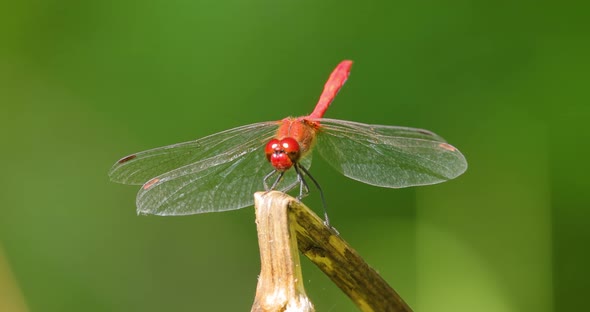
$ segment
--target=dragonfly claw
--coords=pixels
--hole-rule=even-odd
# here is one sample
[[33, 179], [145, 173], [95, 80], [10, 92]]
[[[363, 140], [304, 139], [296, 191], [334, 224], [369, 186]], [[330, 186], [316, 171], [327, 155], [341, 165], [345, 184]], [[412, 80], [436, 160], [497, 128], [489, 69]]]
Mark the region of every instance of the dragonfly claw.
[[334, 227], [329, 224], [329, 222], [324, 220], [323, 223], [332, 233], [338, 236], [340, 236], [340, 234], [338, 230]]

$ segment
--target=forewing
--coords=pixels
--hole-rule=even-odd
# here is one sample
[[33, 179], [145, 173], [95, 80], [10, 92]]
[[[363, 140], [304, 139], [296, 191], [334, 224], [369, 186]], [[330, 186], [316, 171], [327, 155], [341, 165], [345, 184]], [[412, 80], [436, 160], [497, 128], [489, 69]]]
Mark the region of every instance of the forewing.
[[[232, 153], [226, 154], [225, 152], [241, 148], [239, 146], [259, 143], [263, 145], [273, 136], [278, 126], [278, 122], [262, 122], [235, 128], [221, 132], [196, 140], [153, 149], [126, 156], [113, 165], [109, 172], [110, 180], [120, 183], [140, 185], [152, 178], [193, 163], [214, 157], [229, 157]], [[217, 162], [224, 162], [224, 160], [217, 159]]]
[[[264, 190], [263, 180], [265, 176], [274, 170], [266, 158], [264, 151], [265, 142], [260, 144], [252, 142], [241, 151], [230, 151], [231, 155], [223, 155], [203, 160], [173, 171], [161, 175], [146, 183], [139, 192], [137, 198], [137, 204], [138, 212], [144, 214], [169, 215], [182, 215], [222, 211], [237, 209], [253, 205], [253, 192]], [[296, 185], [297, 178], [294, 169], [289, 169], [277, 188], [282, 191], [288, 191], [290, 186]], [[302, 163], [308, 169], [311, 163], [311, 158], [307, 157]]]
[[459, 150], [445, 142], [443, 138], [427, 130], [412, 128], [377, 125], [370, 125], [353, 122], [329, 119], [318, 119], [321, 128], [318, 133], [316, 149], [333, 167], [348, 177], [372, 185], [394, 188], [433, 184], [452, 179], [462, 174], [467, 169], [467, 162]]

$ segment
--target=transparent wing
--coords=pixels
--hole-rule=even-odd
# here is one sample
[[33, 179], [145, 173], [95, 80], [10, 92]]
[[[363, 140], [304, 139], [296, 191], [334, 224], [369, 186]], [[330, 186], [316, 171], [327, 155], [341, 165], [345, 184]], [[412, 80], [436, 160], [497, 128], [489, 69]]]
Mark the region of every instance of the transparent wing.
[[[253, 192], [264, 190], [263, 178], [274, 170], [266, 158], [264, 151], [265, 143], [252, 143], [243, 146], [244, 150], [232, 152], [232, 157], [221, 156], [203, 160], [161, 175], [146, 183], [139, 192], [136, 201], [139, 213], [145, 214], [168, 215], [182, 215], [233, 210], [253, 205]], [[289, 191], [295, 184], [297, 178], [294, 169], [289, 169], [277, 189], [284, 192]], [[311, 164], [311, 157], [308, 156], [300, 162], [304, 167], [309, 168]]]
[[213, 157], [231, 157], [232, 153], [224, 154], [229, 151], [243, 149], [242, 145], [255, 144], [259, 142], [265, 142], [259, 144], [266, 144], [266, 140], [270, 139], [278, 127], [278, 122], [262, 122], [234, 128], [196, 140], [153, 149], [130, 155], [123, 158], [113, 165], [109, 172], [110, 179], [115, 182], [126, 184], [142, 185], [150, 179], [170, 171], [183, 167], [192, 163]]
[[[227, 130], [201, 139], [154, 149], [124, 157], [113, 166], [109, 174], [112, 181], [129, 184], [143, 184], [136, 201], [138, 212], [144, 214], [171, 215], [183, 215], [243, 208], [253, 204], [253, 193], [264, 189], [263, 178], [274, 169], [267, 160], [264, 151], [265, 144], [274, 136], [279, 124], [275, 122], [264, 122]], [[294, 170], [288, 170], [277, 189], [287, 192], [298, 181]], [[307, 168], [311, 165], [311, 156], [301, 160], [301, 164]]]
[[347, 121], [328, 119], [316, 119], [320, 124], [320, 129], [318, 133], [316, 149], [334, 168], [348, 177], [372, 185], [384, 187], [397, 188], [438, 183], [452, 179], [462, 174], [467, 168], [467, 162], [458, 149], [446, 143], [443, 138], [427, 130], [411, 128], [377, 125], [370, 125]]

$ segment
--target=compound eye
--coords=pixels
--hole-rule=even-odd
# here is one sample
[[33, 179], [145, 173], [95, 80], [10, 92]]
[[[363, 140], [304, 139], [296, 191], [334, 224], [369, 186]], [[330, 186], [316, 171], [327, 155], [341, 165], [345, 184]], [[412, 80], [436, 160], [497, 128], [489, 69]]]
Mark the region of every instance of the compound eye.
[[271, 139], [267, 144], [265, 148], [265, 153], [268, 159], [275, 151], [276, 151], [280, 149], [280, 141], [277, 139]]
[[298, 143], [295, 139], [291, 138], [285, 138], [281, 140], [276, 139], [272, 139], [266, 144], [265, 148], [265, 152], [267, 159], [276, 169], [280, 171], [284, 171], [292, 167], [294, 163], [298, 161], [300, 153], [300, 148]]
[[288, 154], [291, 155], [295, 155], [299, 153], [300, 149], [298, 142], [295, 139], [291, 138], [284, 138], [284, 139], [280, 141], [281, 146], [283, 151]]

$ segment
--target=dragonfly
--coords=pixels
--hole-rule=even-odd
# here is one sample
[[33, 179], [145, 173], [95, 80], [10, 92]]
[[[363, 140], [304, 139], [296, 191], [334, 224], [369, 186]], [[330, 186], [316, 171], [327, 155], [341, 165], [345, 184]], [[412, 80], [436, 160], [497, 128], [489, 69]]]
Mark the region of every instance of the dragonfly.
[[148, 150], [123, 157], [113, 165], [109, 172], [110, 179], [115, 182], [142, 186], [137, 195], [136, 202], [138, 214], [171, 215], [185, 215], [233, 210], [253, 206], [253, 193], [263, 190], [276, 190], [287, 192], [299, 186], [299, 200], [309, 192], [306, 177], [310, 179], [318, 189], [324, 204], [325, 223], [329, 223], [325, 207], [325, 198], [320, 186], [310, 173], [312, 150], [316, 150], [332, 167], [347, 177], [371, 185], [389, 188], [399, 188], [440, 183], [457, 177], [467, 170], [467, 161], [458, 149], [448, 143], [440, 136], [428, 130], [395, 126], [366, 124], [350, 121], [323, 118], [326, 111], [348, 78], [352, 64], [351, 60], [344, 60], [333, 70], [313, 111], [310, 115], [256, 123], [234, 128], [191, 141]]

